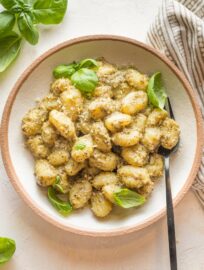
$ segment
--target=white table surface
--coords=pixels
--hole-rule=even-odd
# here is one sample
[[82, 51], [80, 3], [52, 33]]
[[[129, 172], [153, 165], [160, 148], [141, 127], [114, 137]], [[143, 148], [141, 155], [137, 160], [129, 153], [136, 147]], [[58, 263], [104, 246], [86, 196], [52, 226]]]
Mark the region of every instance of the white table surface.
[[[31, 211], [15, 192], [8, 179], [1, 160], [0, 161], [0, 235], [15, 238], [17, 245], [17, 250], [12, 260], [0, 268], [4, 270], [93, 270], [133, 270], [137, 269], [144, 270], [169, 270], [169, 265], [166, 220], [163, 219], [146, 229], [126, 236], [106, 239], [84, 237], [61, 231], [42, 220]], [[24, 69], [37, 57], [45, 51], [58, 43], [74, 37], [91, 34], [115, 34], [128, 36], [145, 42], [146, 32], [162, 0], [70, 0], [67, 14], [62, 24], [54, 27], [42, 27], [40, 31], [40, 41], [38, 45], [33, 47], [25, 43], [17, 60], [0, 78], [0, 113], [2, 113], [5, 102], [10, 91], [15, 82]], [[190, 190], [175, 210], [179, 270], [204, 270], [204, 210]]]

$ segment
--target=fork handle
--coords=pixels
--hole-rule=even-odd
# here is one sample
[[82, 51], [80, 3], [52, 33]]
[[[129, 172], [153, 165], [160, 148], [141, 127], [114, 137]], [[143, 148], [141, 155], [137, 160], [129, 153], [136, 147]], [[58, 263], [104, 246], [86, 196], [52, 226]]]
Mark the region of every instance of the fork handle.
[[177, 270], [177, 259], [176, 244], [175, 231], [174, 218], [174, 214], [172, 198], [171, 187], [170, 182], [169, 163], [169, 157], [165, 157], [165, 172], [166, 192], [166, 206], [167, 216], [168, 234], [169, 250], [170, 260], [171, 270]]

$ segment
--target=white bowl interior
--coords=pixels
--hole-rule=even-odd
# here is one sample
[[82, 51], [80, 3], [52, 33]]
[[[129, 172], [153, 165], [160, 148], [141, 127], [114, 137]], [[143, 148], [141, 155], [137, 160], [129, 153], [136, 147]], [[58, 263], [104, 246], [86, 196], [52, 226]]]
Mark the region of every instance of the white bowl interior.
[[46, 212], [52, 219], [65, 226], [92, 232], [111, 231], [131, 226], [134, 227], [155, 215], [165, 207], [165, 192], [163, 178], [157, 185], [149, 201], [141, 208], [129, 210], [115, 209], [110, 217], [103, 220], [96, 219], [88, 208], [76, 212], [65, 218], [59, 215], [52, 207], [49, 203], [43, 191], [36, 185], [36, 181], [33, 174], [34, 164], [32, 156], [24, 146], [24, 140], [21, 131], [21, 120], [25, 113], [35, 105], [35, 100], [46, 95], [49, 89], [50, 82], [52, 81], [52, 71], [55, 66], [62, 63], [68, 63], [82, 58], [99, 57], [103, 56], [107, 60], [118, 65], [134, 65], [142, 72], [150, 74], [161, 70], [167, 91], [172, 103], [176, 118], [181, 128], [181, 142], [179, 151], [171, 157], [171, 178], [173, 198], [179, 193], [184, 185], [190, 172], [194, 159], [197, 141], [196, 120], [190, 99], [182, 84], [176, 76], [164, 62], [148, 51], [138, 46], [121, 41], [107, 40], [98, 40], [96, 41], [88, 41], [67, 47], [53, 54], [46, 59], [30, 74], [21, 87], [14, 102], [10, 116], [8, 137], [10, 154], [14, 169], [23, 188], [39, 211]]

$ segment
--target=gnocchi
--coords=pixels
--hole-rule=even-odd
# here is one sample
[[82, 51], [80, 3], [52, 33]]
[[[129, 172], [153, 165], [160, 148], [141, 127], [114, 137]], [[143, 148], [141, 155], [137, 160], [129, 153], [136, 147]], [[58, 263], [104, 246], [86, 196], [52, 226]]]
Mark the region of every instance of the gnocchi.
[[161, 126], [161, 144], [164, 148], [171, 149], [177, 144], [179, 137], [180, 133], [180, 129], [178, 124], [172, 119], [168, 118], [166, 118], [163, 122]]
[[123, 131], [116, 133], [112, 136], [112, 140], [115, 145], [118, 145], [124, 147], [132, 146], [138, 143], [141, 137], [141, 136], [140, 132], [136, 129], [123, 129]]
[[37, 183], [42, 186], [44, 187], [52, 185], [55, 181], [57, 175], [57, 171], [55, 167], [50, 164], [47, 160], [40, 159], [36, 161], [35, 166], [35, 174], [37, 179]]
[[78, 117], [83, 108], [83, 99], [81, 94], [80, 91], [75, 88], [70, 88], [70, 89], [63, 92], [62, 93], [60, 96], [61, 103], [62, 103], [65, 108], [64, 107], [64, 111], [74, 122]]
[[62, 136], [67, 139], [74, 139], [76, 135], [75, 131], [75, 127], [71, 119], [62, 112], [56, 110], [52, 110], [49, 115], [49, 120], [52, 125], [57, 129], [61, 136]]
[[117, 156], [113, 152], [105, 153], [102, 152], [97, 149], [95, 149], [92, 156], [90, 157], [89, 161], [90, 165], [99, 169], [103, 171], [112, 171], [116, 168], [118, 160]]
[[58, 95], [62, 93], [63, 91], [68, 90], [70, 89], [71, 85], [70, 80], [66, 78], [60, 78], [56, 80], [52, 83], [51, 88], [51, 92], [52, 92], [56, 95]]
[[47, 118], [47, 111], [46, 111], [42, 108], [37, 108], [34, 108], [27, 112], [27, 113], [22, 120], [22, 128], [23, 134], [27, 137], [42, 133], [41, 132], [41, 128], [43, 124], [43, 123]]
[[60, 109], [62, 105], [60, 99], [59, 101], [58, 97], [51, 93], [49, 94], [39, 102], [39, 106], [40, 108], [44, 108], [45, 110], [50, 111], [56, 109], [54, 110], [58, 110]]
[[126, 79], [129, 85], [136, 88], [136, 89], [141, 90], [146, 90], [148, 83], [148, 79], [147, 75], [139, 73], [138, 71], [133, 69], [129, 69], [126, 74]]
[[110, 172], [102, 172], [100, 173], [94, 177], [92, 184], [94, 188], [99, 189], [99, 190], [105, 186], [111, 184], [116, 184], [118, 181], [118, 177], [116, 173]]
[[90, 134], [86, 135], [85, 135], [78, 138], [73, 146], [71, 153], [72, 158], [77, 162], [82, 163], [80, 162], [84, 162], [86, 159], [90, 158], [93, 152], [93, 142], [92, 138]]
[[53, 165], [53, 166], [57, 166], [65, 164], [68, 160], [69, 158], [69, 154], [66, 150], [62, 150], [58, 149], [59, 150], [54, 150], [48, 157], [48, 159], [49, 163]]
[[103, 119], [105, 116], [115, 110], [114, 102], [111, 98], [107, 97], [99, 97], [90, 103], [89, 107], [89, 112], [92, 118], [96, 120], [99, 119]]
[[85, 163], [85, 162], [80, 163], [78, 162], [77, 162], [71, 158], [70, 158], [65, 166], [65, 170], [68, 176], [73, 176], [75, 175], [84, 168], [86, 164]]
[[60, 193], [66, 194], [70, 191], [71, 185], [70, 180], [69, 182], [69, 178], [63, 166], [62, 167], [58, 167], [57, 170], [57, 174], [60, 178], [58, 179], [60, 179], [59, 183], [61, 187], [62, 192]]
[[148, 162], [149, 154], [147, 148], [143, 145], [139, 143], [139, 144], [136, 145], [131, 147], [123, 148], [122, 151], [121, 155], [128, 164], [135, 166], [141, 166], [141, 167], [147, 164]]
[[90, 183], [90, 182], [82, 180], [75, 183], [74, 184], [71, 188], [70, 191], [70, 201], [73, 207], [76, 209], [84, 207], [91, 197], [92, 191], [92, 187]]
[[45, 122], [44, 122], [41, 129], [41, 135], [42, 139], [44, 142], [44, 143], [49, 145], [50, 146], [54, 145], [55, 141], [56, 141], [57, 135], [54, 128], [50, 123], [49, 121]]
[[98, 97], [102, 96], [111, 97], [112, 99], [113, 95], [113, 92], [111, 86], [107, 85], [103, 85], [96, 87], [94, 93], [94, 97]]
[[95, 144], [98, 149], [104, 152], [108, 152], [110, 151], [112, 146], [110, 137], [108, 132], [102, 121], [94, 122], [91, 128], [91, 133], [93, 140]]
[[131, 115], [133, 115], [137, 113], [142, 111], [143, 110], [147, 107], [148, 101], [147, 95], [145, 92], [141, 91], [133, 91], [135, 92], [131, 92], [124, 97], [121, 102], [121, 112]]
[[29, 149], [32, 153], [35, 158], [46, 158], [48, 155], [50, 150], [49, 149], [44, 143], [41, 136], [40, 135], [36, 135], [36, 136], [31, 137], [27, 140], [26, 144]]
[[155, 153], [151, 155], [150, 158], [149, 162], [146, 166], [146, 167], [151, 178], [157, 178], [161, 176], [162, 176], [163, 172], [163, 166], [164, 168], [163, 160], [162, 156], [158, 154]]
[[143, 140], [142, 138], [142, 143], [146, 146], [149, 151], [153, 151], [159, 146], [161, 138], [161, 129], [158, 127], [147, 127], [145, 130]]
[[95, 192], [92, 194], [91, 201], [91, 209], [96, 216], [101, 218], [106, 216], [110, 213], [112, 209], [112, 205], [110, 201], [106, 199], [102, 193], [100, 192]]
[[22, 130], [25, 140], [25, 144], [35, 159], [34, 172], [37, 184], [49, 190], [53, 189], [57, 196], [62, 193], [62, 199], [66, 197], [74, 210], [90, 206], [92, 213], [99, 218], [104, 218], [110, 214], [115, 205], [120, 204], [116, 198], [117, 194], [123, 189], [129, 189], [136, 192], [146, 198], [150, 196], [158, 179], [162, 176], [164, 167], [163, 158], [156, 151], [160, 145], [171, 150], [179, 140], [180, 130], [179, 126], [174, 120], [169, 118], [167, 111], [156, 108], [150, 104], [147, 88], [148, 88], [149, 77], [132, 67], [118, 67], [102, 59], [91, 62], [98, 64], [98, 69], [94, 67], [90, 69], [97, 77], [97, 82], [88, 83], [88, 92], [95, 83], [95, 89], [86, 96], [77, 84], [73, 84], [71, 79], [65, 78], [59, 78], [53, 81], [50, 87], [50, 92], [43, 98], [37, 102], [35, 107], [27, 112], [22, 120]]
[[115, 184], [107, 184], [109, 185], [105, 185], [102, 189], [103, 194], [107, 200], [111, 201], [110, 202], [114, 203], [114, 194], [115, 192], [119, 192], [121, 188], [119, 185]]
[[132, 117], [126, 114], [125, 114], [118, 112], [114, 112], [105, 119], [105, 125], [107, 129], [113, 133], [114, 133], [121, 130], [122, 129], [127, 126], [132, 122]]
[[118, 174], [120, 178], [122, 183], [126, 185], [127, 187], [135, 189], [136, 188], [140, 188], [145, 185], [151, 181], [147, 169], [142, 167], [138, 167], [127, 165], [122, 167], [118, 170]]
[[162, 122], [168, 115], [167, 111], [159, 109], [160, 108], [156, 108], [148, 115], [147, 122], [147, 126], [153, 126], [160, 125]]

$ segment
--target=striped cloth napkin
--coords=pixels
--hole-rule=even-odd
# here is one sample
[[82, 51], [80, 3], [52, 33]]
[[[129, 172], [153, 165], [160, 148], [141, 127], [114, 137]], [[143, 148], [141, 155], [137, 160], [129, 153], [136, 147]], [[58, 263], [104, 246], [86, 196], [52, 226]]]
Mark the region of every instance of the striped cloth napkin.
[[[164, 0], [161, 8], [160, 8], [155, 20], [151, 26], [147, 35], [147, 42], [155, 48], [159, 50], [163, 53], [183, 72], [193, 88], [198, 94], [203, 117], [204, 119], [204, 0]], [[196, 195], [204, 207], [204, 154], [203, 154], [201, 166], [194, 183], [192, 187]]]

